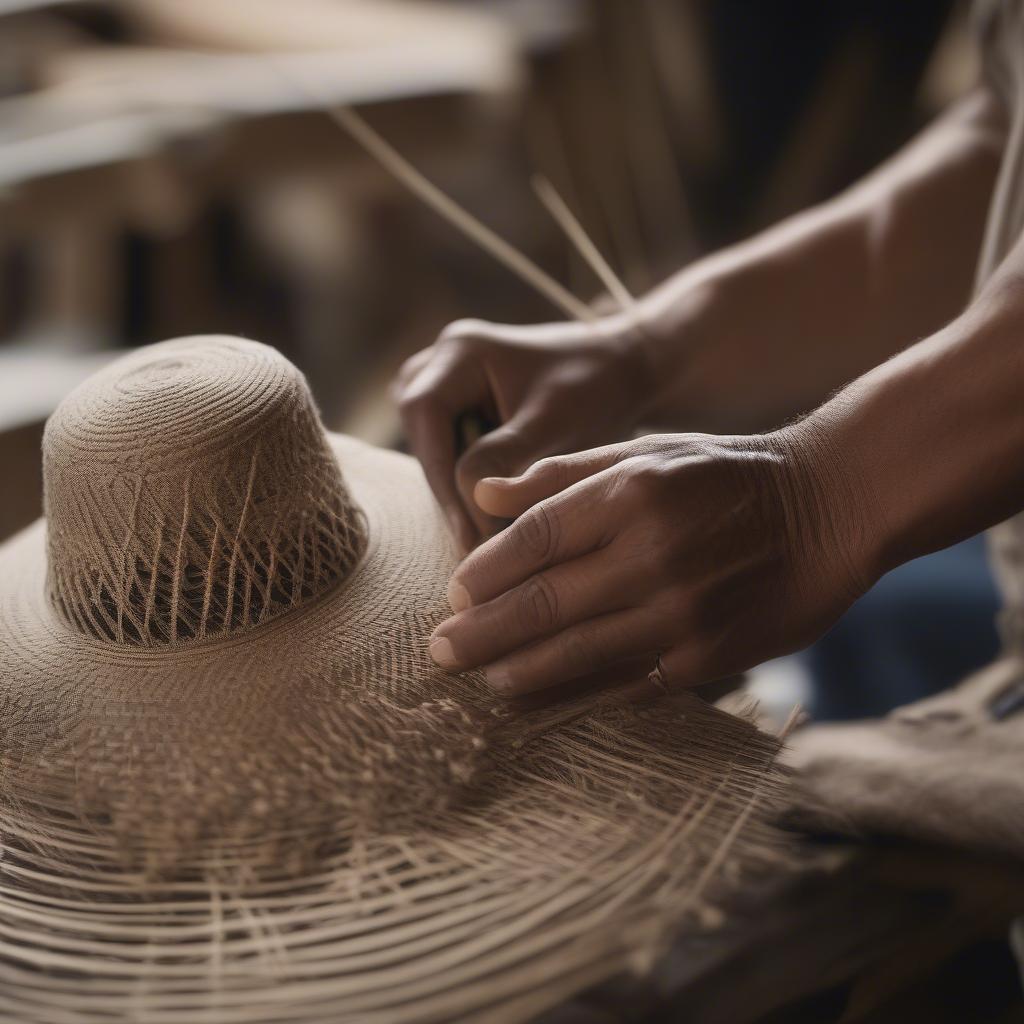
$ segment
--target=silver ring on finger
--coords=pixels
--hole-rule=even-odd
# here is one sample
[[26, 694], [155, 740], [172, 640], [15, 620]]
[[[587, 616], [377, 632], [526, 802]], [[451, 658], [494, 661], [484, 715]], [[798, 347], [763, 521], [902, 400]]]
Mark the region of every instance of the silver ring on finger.
[[654, 669], [648, 674], [648, 681], [666, 694], [669, 693], [660, 651], [656, 655]]

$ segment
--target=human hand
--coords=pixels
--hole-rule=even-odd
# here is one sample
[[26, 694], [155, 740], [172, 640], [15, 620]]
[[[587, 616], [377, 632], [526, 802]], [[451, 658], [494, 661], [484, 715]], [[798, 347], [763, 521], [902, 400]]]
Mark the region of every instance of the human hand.
[[475, 551], [454, 572], [448, 593], [455, 614], [439, 626], [430, 640], [431, 655], [445, 668], [458, 671], [485, 665], [488, 682], [503, 695], [518, 696], [643, 656], [652, 669], [657, 657], [667, 686], [693, 686], [747, 669], [769, 658], [801, 648], [822, 633], [872, 581], [863, 495], [821, 445], [793, 429], [763, 436], [655, 435], [568, 456], [542, 459], [517, 479], [483, 479], [475, 488], [476, 502], [491, 515], [518, 519]]
[[[483, 477], [517, 475], [543, 456], [593, 447], [628, 435], [644, 417], [654, 392], [641, 327], [622, 318], [608, 317], [595, 324], [562, 323], [526, 326], [507, 326], [467, 320], [453, 323], [434, 344], [411, 357], [400, 370], [394, 389], [411, 449], [421, 462], [429, 484], [447, 516], [455, 539], [467, 552], [500, 523], [478, 507], [473, 497], [475, 487]], [[474, 412], [499, 425], [459, 453], [456, 434], [461, 418]]]

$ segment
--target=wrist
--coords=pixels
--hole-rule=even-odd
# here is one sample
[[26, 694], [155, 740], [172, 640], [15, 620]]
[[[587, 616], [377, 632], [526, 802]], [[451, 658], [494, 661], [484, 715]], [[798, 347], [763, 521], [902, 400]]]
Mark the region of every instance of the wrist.
[[712, 347], [706, 343], [715, 333], [711, 323], [714, 309], [721, 305], [718, 297], [720, 282], [714, 279], [687, 281], [685, 277], [643, 296], [632, 310], [620, 315], [621, 328], [643, 366], [648, 395], [642, 419], [651, 425], [678, 427], [681, 421], [701, 422], [712, 409], [704, 409], [707, 392], [701, 381], [705, 357]]
[[784, 500], [796, 545], [808, 545], [818, 552], [811, 569], [832, 573], [851, 601], [868, 590], [887, 569], [888, 529], [883, 512], [884, 507], [875, 494], [872, 481], [861, 469], [860, 462], [832, 421], [820, 410], [765, 437], [768, 444], [781, 455], [787, 470], [783, 475]]
[[1020, 470], [1024, 439], [1024, 422], [1019, 401], [1021, 316], [1014, 296], [1007, 305], [991, 297], [978, 301], [944, 329], [859, 378], [801, 422], [788, 429], [812, 450], [824, 453], [814, 461], [832, 467], [832, 476], [842, 481], [832, 488], [846, 499], [852, 513], [847, 545], [872, 579], [902, 563], [965, 539], [1024, 508], [1024, 475]]

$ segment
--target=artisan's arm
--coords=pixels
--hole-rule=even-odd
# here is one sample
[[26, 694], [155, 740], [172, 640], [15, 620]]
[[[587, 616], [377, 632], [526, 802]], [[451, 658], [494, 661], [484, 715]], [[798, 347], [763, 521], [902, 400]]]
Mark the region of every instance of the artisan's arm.
[[863, 376], [791, 430], [796, 438], [821, 439], [825, 454], [816, 457], [827, 470], [830, 460], [865, 496], [858, 505], [865, 542], [865, 578], [868, 582], [894, 565], [961, 540], [1024, 509], [1024, 242], [1019, 242], [972, 305], [948, 326]]
[[687, 269], [643, 300], [644, 322], [656, 338], [651, 347], [665, 388], [659, 399], [655, 421], [664, 427], [686, 423], [700, 427], [765, 428], [814, 407], [831, 392], [919, 338], [936, 331], [962, 310], [968, 298], [1003, 139], [1002, 114], [994, 97], [979, 88], [875, 173], [841, 196]]
[[1024, 507], [1024, 250], [1022, 240], [968, 310], [943, 329], [867, 373], [807, 417], [766, 435], [664, 434], [538, 462], [516, 479], [483, 479], [474, 495], [481, 507], [495, 516], [516, 517], [514, 524], [476, 549], [456, 570], [449, 589], [454, 614], [431, 637], [431, 654], [448, 669], [485, 666], [489, 682], [502, 693], [521, 694], [623, 663], [657, 664], [668, 685], [694, 685], [741, 671], [812, 642], [886, 569], [975, 533]]
[[[843, 196], [786, 222], [751, 240], [695, 264], [643, 299], [634, 312], [603, 318], [598, 324], [564, 323], [516, 326], [460, 321], [405, 364], [395, 387], [409, 441], [462, 546], [468, 550], [496, 528], [472, 497], [482, 477], [516, 475], [544, 456], [583, 450], [631, 436], [638, 428], [749, 431], [770, 428], [818, 405], [833, 391], [958, 314], [968, 298], [1003, 136], [1002, 115], [994, 99], [981, 89], [949, 113], [892, 161]], [[461, 451], [456, 444], [456, 426], [466, 413], [482, 413], [498, 426]]]

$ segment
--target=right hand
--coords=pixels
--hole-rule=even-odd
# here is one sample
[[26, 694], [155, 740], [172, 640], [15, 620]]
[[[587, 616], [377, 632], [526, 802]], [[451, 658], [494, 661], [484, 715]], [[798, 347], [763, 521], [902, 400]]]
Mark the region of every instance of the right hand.
[[[457, 543], [467, 552], [495, 531], [500, 523], [478, 509], [473, 497], [475, 486], [484, 477], [516, 477], [540, 458], [591, 448], [626, 438], [651, 408], [654, 389], [645, 338], [638, 326], [611, 316], [594, 324], [564, 323], [512, 327], [466, 319], [451, 324], [433, 345], [412, 356], [401, 368], [393, 388], [412, 452], [420, 461], [430, 487], [445, 512]], [[460, 450], [459, 430], [465, 416], [475, 414], [497, 426]]]

